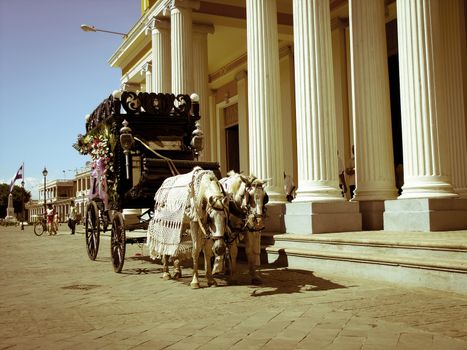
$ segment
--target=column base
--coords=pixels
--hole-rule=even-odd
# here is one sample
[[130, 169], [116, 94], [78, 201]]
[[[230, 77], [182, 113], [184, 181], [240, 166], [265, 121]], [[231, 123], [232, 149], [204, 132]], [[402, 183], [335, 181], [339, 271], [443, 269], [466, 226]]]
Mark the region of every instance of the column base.
[[362, 230], [362, 216], [359, 211], [359, 202], [334, 201], [332, 202], [312, 202], [286, 203], [286, 212], [284, 218], [286, 233], [307, 234], [360, 231]]
[[285, 233], [284, 215], [285, 211], [286, 205], [285, 203], [268, 203], [266, 206], [265, 227], [264, 232]]
[[362, 215], [362, 230], [382, 230], [383, 228], [384, 200], [371, 200], [369, 201], [359, 201], [360, 207], [360, 212]]
[[455, 198], [416, 198], [408, 199], [386, 200], [384, 203], [385, 208], [384, 217], [384, 231], [420, 231], [424, 232], [435, 231], [462, 230], [467, 228], [467, 199]]

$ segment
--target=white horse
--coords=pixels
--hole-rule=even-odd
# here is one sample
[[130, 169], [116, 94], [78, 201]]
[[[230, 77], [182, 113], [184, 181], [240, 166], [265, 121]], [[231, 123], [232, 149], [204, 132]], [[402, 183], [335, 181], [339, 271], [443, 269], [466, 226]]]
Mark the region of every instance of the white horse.
[[[225, 195], [218, 180], [212, 171], [204, 170], [199, 167], [195, 167], [191, 174], [191, 181], [183, 186], [184, 182], [182, 177], [186, 178], [188, 174], [175, 176], [166, 180], [156, 194], [155, 212], [148, 229], [148, 244], [150, 248], [151, 257], [161, 256], [163, 264], [163, 278], [167, 279], [171, 278], [168, 268], [168, 255], [174, 260], [175, 278], [182, 277], [179, 262], [190, 255], [193, 261], [193, 278], [190, 284], [192, 288], [199, 288], [198, 260], [202, 250], [204, 254], [206, 276], [208, 286], [218, 285], [212, 276], [211, 257], [225, 254], [225, 247], [224, 235], [227, 227], [228, 213], [228, 199]], [[179, 186], [172, 196], [163, 193], [171, 191], [170, 185], [174, 190], [178, 181]], [[185, 189], [187, 196], [180, 195]], [[179, 212], [181, 216], [173, 215]], [[173, 234], [178, 233], [178, 238]], [[167, 182], [169, 186], [163, 186]]]
[[[226, 178], [220, 180], [221, 184], [231, 199], [229, 215], [229, 228], [228, 249], [230, 258], [224, 262], [230, 262], [230, 271], [225, 271], [230, 274], [230, 282], [235, 283], [237, 279], [237, 266], [236, 261], [238, 253], [238, 241], [243, 238], [247, 257], [250, 276], [253, 284], [258, 284], [262, 282], [260, 277], [257, 272], [257, 268], [260, 264], [261, 236], [261, 232], [264, 228], [264, 207], [268, 200], [268, 196], [264, 189], [264, 185], [266, 181], [261, 180], [253, 176], [248, 177], [238, 173], [231, 171]], [[222, 268], [223, 258], [218, 256], [212, 273], [220, 272]]]

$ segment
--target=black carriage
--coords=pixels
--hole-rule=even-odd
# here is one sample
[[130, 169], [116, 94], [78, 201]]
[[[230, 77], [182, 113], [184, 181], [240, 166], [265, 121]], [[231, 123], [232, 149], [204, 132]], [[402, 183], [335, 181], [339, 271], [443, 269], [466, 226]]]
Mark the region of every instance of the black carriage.
[[[117, 91], [102, 102], [86, 120], [86, 135], [78, 135], [78, 139], [74, 146], [80, 153], [91, 155], [92, 160], [90, 200], [86, 208], [85, 219], [85, 231], [87, 252], [90, 259], [95, 260], [98, 254], [101, 230], [106, 231], [109, 225], [111, 229], [111, 258], [115, 272], [121, 272], [124, 262], [126, 243], [144, 243], [146, 238], [126, 238], [126, 232], [138, 229], [147, 229], [154, 205], [154, 194], [167, 177], [190, 172], [195, 166], [214, 171], [219, 177], [219, 164], [215, 162], [206, 162], [198, 161], [198, 155], [202, 148], [203, 135], [199, 127], [199, 105], [197, 96], [165, 94], [123, 92]], [[125, 222], [122, 209], [147, 209], [135, 222]]]

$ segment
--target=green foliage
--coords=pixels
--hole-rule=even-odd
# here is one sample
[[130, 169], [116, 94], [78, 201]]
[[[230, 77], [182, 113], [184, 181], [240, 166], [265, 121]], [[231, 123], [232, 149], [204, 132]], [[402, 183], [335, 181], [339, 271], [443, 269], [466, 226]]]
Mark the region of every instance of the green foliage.
[[[23, 197], [24, 199], [24, 203], [26, 203], [30, 200], [31, 196], [30, 192], [25, 190], [20, 186], [15, 185], [12, 192], [13, 198], [13, 205], [15, 213], [21, 213], [22, 209]], [[8, 202], [9, 190], [9, 184], [0, 184], [0, 218], [4, 218], [7, 213]]]

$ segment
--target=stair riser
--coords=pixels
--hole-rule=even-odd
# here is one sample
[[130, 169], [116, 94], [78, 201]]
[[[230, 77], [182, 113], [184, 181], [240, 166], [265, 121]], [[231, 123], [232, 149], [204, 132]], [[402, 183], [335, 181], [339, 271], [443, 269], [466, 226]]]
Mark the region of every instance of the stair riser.
[[424, 247], [411, 248], [393, 247], [383, 247], [368, 245], [338, 244], [335, 243], [331, 244], [322, 243], [314, 241], [299, 242], [295, 241], [276, 241], [274, 247], [278, 249], [312, 250], [317, 251], [340, 253], [357, 253], [370, 254], [375, 256], [398, 257], [407, 257], [411, 258], [416, 257], [420, 258], [425, 257], [430, 260], [448, 260], [467, 261], [467, 252], [463, 251], [432, 249]]
[[463, 294], [467, 294], [467, 273], [462, 273], [445, 271], [441, 271], [434, 269], [429, 269], [389, 265], [380, 263], [358, 262], [334, 259], [297, 256], [290, 254], [286, 256], [273, 251], [268, 251], [267, 255], [268, 259], [268, 263], [276, 263], [281, 266], [288, 266], [289, 268], [302, 269], [312, 271], [315, 276], [319, 277], [319, 273], [329, 273], [349, 277], [370, 279], [399, 284], [406, 287], [420, 287], [453, 292]]

